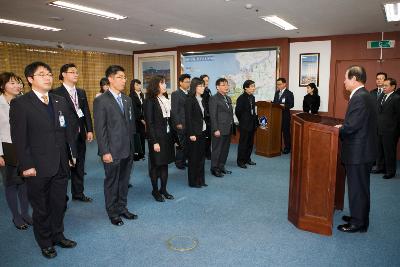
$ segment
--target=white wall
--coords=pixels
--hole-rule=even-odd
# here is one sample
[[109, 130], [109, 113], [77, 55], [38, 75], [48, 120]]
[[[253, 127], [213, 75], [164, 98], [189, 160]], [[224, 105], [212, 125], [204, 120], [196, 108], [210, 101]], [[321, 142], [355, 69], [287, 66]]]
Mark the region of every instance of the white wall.
[[306, 94], [306, 87], [299, 87], [299, 61], [301, 53], [320, 53], [319, 79], [319, 83], [318, 90], [321, 100], [320, 108], [319, 111], [324, 112], [328, 112], [329, 94], [330, 66], [331, 56], [331, 41], [315, 41], [311, 42], [302, 42], [290, 43], [289, 75], [289, 88], [293, 93], [295, 102], [293, 110], [302, 110], [302, 105], [303, 99]]

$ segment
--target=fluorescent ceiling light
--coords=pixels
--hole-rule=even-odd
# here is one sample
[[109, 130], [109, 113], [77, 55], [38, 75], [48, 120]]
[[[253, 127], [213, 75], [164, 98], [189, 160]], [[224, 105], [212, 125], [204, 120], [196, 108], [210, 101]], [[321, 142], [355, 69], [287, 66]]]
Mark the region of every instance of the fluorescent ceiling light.
[[388, 22], [399, 21], [400, 21], [400, 3], [386, 3], [385, 5], [384, 3], [384, 8], [386, 15], [386, 19]]
[[105, 37], [104, 39], [108, 40], [117, 41], [130, 43], [137, 44], [146, 44], [146, 42], [139, 41], [127, 39], [120, 38], [114, 37]]
[[294, 30], [298, 28], [277, 16], [273, 15], [271, 16], [265, 16], [259, 17], [262, 19], [283, 29], [286, 30]]
[[168, 28], [164, 30], [164, 31], [173, 33], [182, 35], [194, 38], [205, 38], [205, 36], [198, 34], [182, 30], [174, 28]]
[[93, 15], [105, 18], [118, 20], [122, 19], [126, 19], [128, 17], [117, 14], [106, 11], [93, 8], [76, 4], [68, 2], [62, 1], [53, 1], [48, 3], [48, 5], [66, 9], [81, 12], [87, 14]]
[[28, 23], [24, 22], [15, 21], [11, 20], [3, 19], [0, 18], [0, 23], [2, 24], [6, 24], [20, 26], [27, 27], [44, 30], [49, 31], [60, 31], [63, 29], [54, 28], [52, 27], [35, 24]]

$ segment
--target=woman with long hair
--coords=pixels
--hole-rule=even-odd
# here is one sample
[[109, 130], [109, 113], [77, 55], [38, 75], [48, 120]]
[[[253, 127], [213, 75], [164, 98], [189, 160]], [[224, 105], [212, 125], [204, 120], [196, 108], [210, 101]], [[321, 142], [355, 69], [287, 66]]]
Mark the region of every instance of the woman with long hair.
[[21, 93], [21, 87], [19, 81], [19, 77], [10, 72], [4, 72], [0, 74], [0, 158], [0, 170], [2, 174], [6, 197], [6, 200], [13, 217], [12, 221], [17, 229], [22, 230], [28, 229], [28, 225], [32, 225], [32, 217], [28, 214], [29, 206], [26, 184], [24, 178], [18, 175], [15, 150], [11, 138], [10, 125], [9, 118], [10, 102]]
[[318, 94], [318, 89], [315, 83], [311, 83], [307, 85], [307, 95], [304, 96], [303, 103], [303, 111], [309, 114], [310, 110], [312, 114], [318, 114], [318, 112], [320, 105], [320, 97]]
[[[153, 189], [152, 194], [156, 201], [163, 202], [167, 199], [173, 199], [174, 197], [167, 192], [168, 168], [168, 164], [172, 163], [175, 159], [174, 146], [174, 137], [172, 125], [170, 118], [171, 104], [170, 100], [165, 96], [166, 90], [166, 86], [165, 77], [157, 75], [150, 79], [147, 89], [146, 98], [144, 102], [144, 114], [148, 138], [149, 160], [149, 172]], [[158, 178], [161, 178], [161, 188], [158, 190]]]

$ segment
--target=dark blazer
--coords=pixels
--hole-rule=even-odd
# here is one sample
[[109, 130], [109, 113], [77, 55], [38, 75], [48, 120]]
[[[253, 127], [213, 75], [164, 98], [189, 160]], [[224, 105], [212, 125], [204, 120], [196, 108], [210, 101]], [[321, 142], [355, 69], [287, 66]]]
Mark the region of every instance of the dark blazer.
[[121, 93], [124, 109], [124, 114], [122, 113], [117, 101], [109, 90], [98, 97], [94, 99], [94, 118], [97, 141], [99, 150], [97, 155], [102, 156], [110, 152], [114, 160], [115, 159], [124, 159], [133, 154], [134, 152], [134, 143], [133, 134], [136, 133], [135, 119], [131, 99], [127, 96]]
[[[12, 100], [10, 108], [10, 120], [12, 141], [15, 146], [18, 160], [18, 167], [21, 172], [32, 168], [36, 169], [38, 177], [52, 177], [59, 171], [60, 163], [65, 170], [69, 170], [68, 158], [72, 154], [73, 158], [77, 156], [76, 145], [72, 128], [68, 126], [71, 121], [73, 116], [64, 98], [53, 94], [49, 94], [49, 104], [53, 108], [51, 113], [47, 106], [37, 97], [32, 90], [26, 94]], [[60, 115], [64, 116], [67, 127], [61, 127], [59, 119]]]
[[[79, 107], [82, 111], [84, 115], [82, 118], [79, 118], [74, 105], [68, 92], [66, 88], [62, 84], [61, 86], [51, 91], [51, 93], [64, 97], [66, 100], [71, 113], [74, 114], [70, 123], [70, 125], [75, 133], [76, 137], [80, 134], [84, 141], [86, 138], [86, 132], [93, 132], [93, 128], [91, 114], [89, 108], [87, 99], [85, 91], [82, 89], [76, 88], [78, 100]], [[80, 128], [80, 133], [79, 131]]]
[[363, 86], [355, 92], [349, 102], [343, 125], [340, 129], [339, 134], [342, 141], [341, 146], [341, 159], [344, 164], [363, 164], [375, 162], [377, 154], [376, 152], [377, 132], [377, 115], [375, 100]]
[[292, 92], [291, 92], [287, 87], [280, 98], [279, 95], [279, 90], [276, 91], [274, 97], [273, 103], [282, 104], [284, 104], [284, 108], [282, 112], [283, 118], [284, 119], [289, 119], [290, 121], [290, 109], [294, 107], [294, 96]]
[[378, 88], [376, 88], [372, 90], [371, 89], [370, 93], [373, 97], [375, 101], [376, 100], [377, 101], [379, 97], [384, 93], [382, 92], [378, 97]]
[[[196, 97], [192, 95], [193, 96], [188, 96], [187, 101], [186, 99], [184, 110], [185, 110], [186, 122], [186, 132], [187, 136], [198, 136], [202, 134], [203, 130], [203, 125], [204, 117], [200, 106]], [[203, 106], [204, 108], [204, 103]]]
[[211, 125], [211, 134], [218, 130], [221, 132], [221, 135], [227, 135], [231, 134], [232, 127], [233, 121], [233, 111], [231, 98], [227, 95], [225, 100], [225, 97], [218, 92], [216, 94], [210, 97], [209, 104], [209, 109]]
[[258, 124], [258, 119], [255, 110], [255, 97], [244, 92], [244, 93], [239, 96], [237, 100], [235, 110], [235, 114], [239, 122], [240, 129], [245, 129], [243, 130], [251, 131], [255, 130]]
[[380, 105], [385, 94], [383, 94], [379, 97], [377, 105], [378, 109], [378, 134], [385, 135], [392, 135], [396, 136], [399, 134], [400, 126], [400, 96], [394, 92], [385, 100], [384, 105]]
[[320, 96], [318, 95], [312, 95], [308, 94], [304, 96], [303, 103], [303, 111], [309, 114], [310, 110], [312, 114], [318, 114], [318, 112], [320, 105]]
[[[140, 100], [136, 92], [133, 92], [129, 95], [132, 100], [133, 108], [136, 122], [142, 124], [140, 120], [144, 120], [143, 105]], [[140, 96], [141, 97], [143, 102], [144, 102], [144, 95], [141, 91]]]
[[[176, 125], [181, 124], [182, 124], [183, 127], [183, 132], [185, 132], [185, 114], [184, 107], [187, 96], [179, 87], [176, 91], [172, 92], [171, 97], [171, 119], [174, 127], [176, 130]], [[182, 132], [182, 130], [177, 129], [178, 133]]]

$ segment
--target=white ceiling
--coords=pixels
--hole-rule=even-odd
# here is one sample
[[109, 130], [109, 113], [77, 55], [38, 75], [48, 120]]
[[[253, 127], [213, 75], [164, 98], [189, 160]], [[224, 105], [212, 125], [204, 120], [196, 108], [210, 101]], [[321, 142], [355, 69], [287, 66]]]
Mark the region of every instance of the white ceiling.
[[[399, 23], [386, 23], [382, 3], [389, 1], [381, 0], [282, 0], [275, 1], [267, 0], [232, 0], [228, 2], [224, 0], [134, 0], [130, 1], [116, 0], [69, 0], [72, 2], [128, 16], [125, 20], [116, 21], [58, 8], [48, 6], [44, 0], [0, 0], [0, 18], [9, 19], [62, 28], [61, 32], [51, 32], [15, 26], [0, 24], [0, 40], [14, 40], [13, 38], [48, 41], [50, 45], [54, 45], [58, 42], [63, 42], [66, 48], [83, 47], [101, 51], [120, 51], [125, 54], [133, 51], [164, 48], [186, 45], [212, 43], [231, 41], [263, 39], [286, 37], [290, 38], [387, 31], [400, 31]], [[285, 31], [258, 18], [264, 15], [278, 15], [298, 27], [296, 31]], [[175, 27], [208, 36], [203, 39], [194, 39], [161, 31], [168, 27]], [[144, 41], [148, 45], [137, 45], [104, 40], [106, 36], [111, 36]], [[249, 10], [245, 8], [246, 3], [251, 3], [254, 7]], [[49, 17], [60, 17], [63, 21], [54, 21]]]

